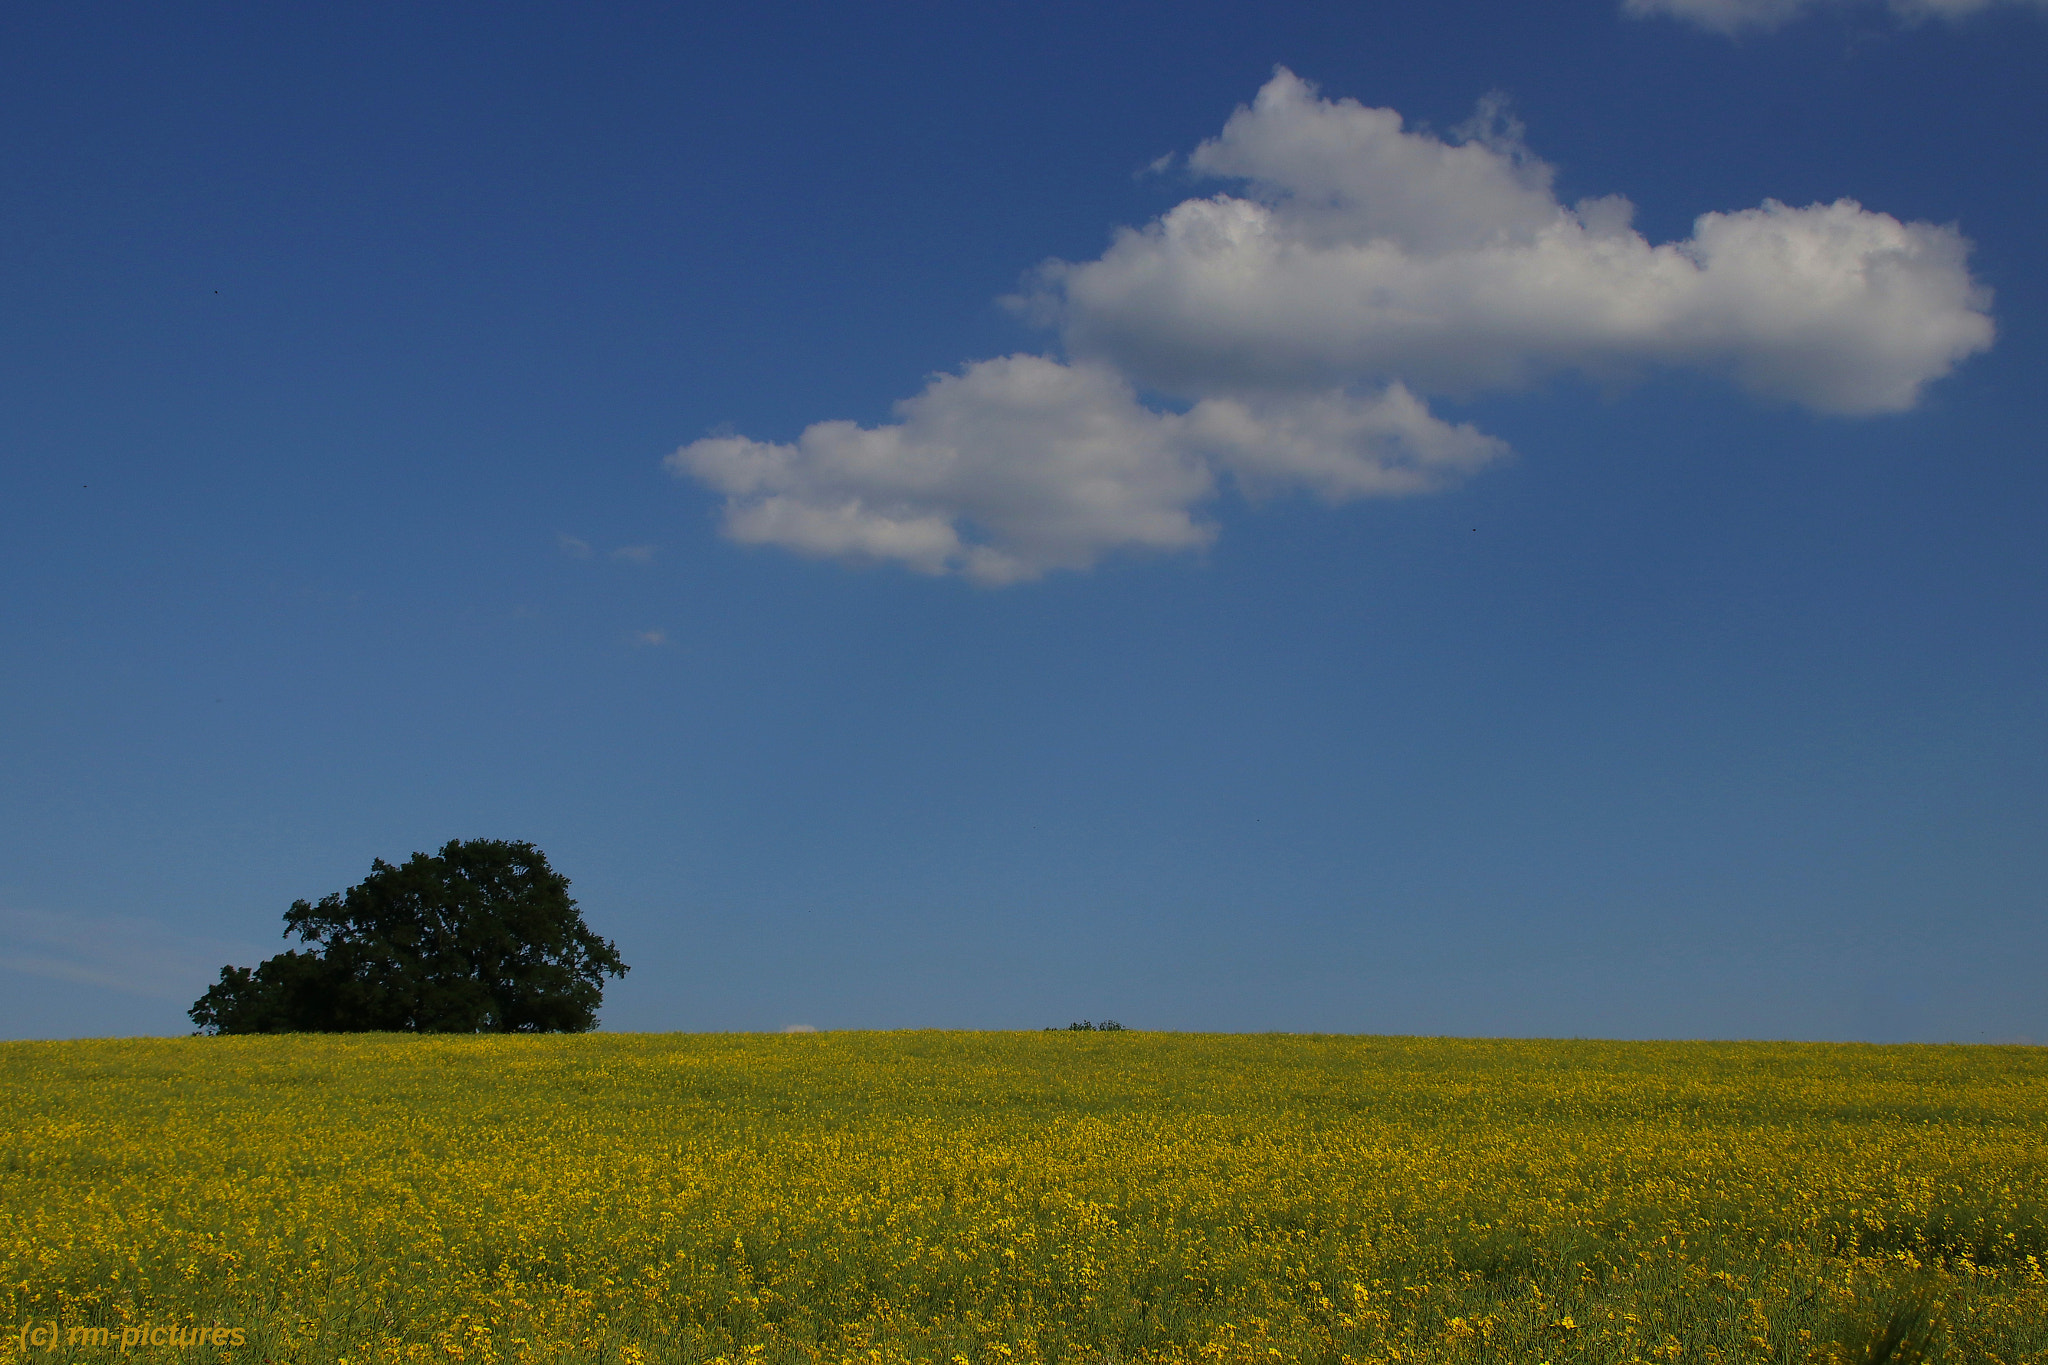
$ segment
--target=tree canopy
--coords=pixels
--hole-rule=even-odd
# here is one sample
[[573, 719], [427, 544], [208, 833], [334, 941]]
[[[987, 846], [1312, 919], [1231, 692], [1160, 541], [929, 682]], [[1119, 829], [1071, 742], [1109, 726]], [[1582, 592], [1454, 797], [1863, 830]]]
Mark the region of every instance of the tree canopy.
[[364, 882], [314, 903], [299, 900], [284, 914], [285, 933], [312, 947], [284, 952], [253, 968], [228, 966], [188, 1013], [202, 1031], [217, 1033], [404, 1031], [431, 1032], [580, 1032], [594, 1028], [605, 976], [622, 977], [628, 969], [614, 946], [587, 928], [564, 878], [529, 842], [450, 841], [435, 855], [416, 853], [400, 867], [377, 858]]

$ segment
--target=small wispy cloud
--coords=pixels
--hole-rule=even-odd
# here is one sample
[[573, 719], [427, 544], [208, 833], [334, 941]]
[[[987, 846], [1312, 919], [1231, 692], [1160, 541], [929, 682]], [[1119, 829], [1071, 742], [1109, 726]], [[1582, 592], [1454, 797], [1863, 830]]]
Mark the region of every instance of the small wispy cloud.
[[[1855, 0], [1624, 0], [1623, 12], [1633, 16], [1666, 15], [1718, 32], [1732, 34], [1745, 30], [1773, 31], [1807, 14], [1831, 9], [1842, 10], [1859, 7]], [[1932, 19], [1957, 19], [1992, 8], [2016, 6], [2048, 11], [2048, 0], [1887, 0], [1886, 6], [1899, 20], [1910, 23]]]
[[253, 964], [273, 952], [251, 944], [193, 935], [160, 921], [121, 916], [62, 915], [38, 910], [0, 908], [0, 968], [64, 982], [111, 990], [142, 998], [189, 1005], [217, 976], [223, 963]]
[[650, 544], [620, 546], [609, 553], [613, 560], [644, 566], [652, 563], [658, 551], [658, 547]]
[[658, 629], [651, 629], [636, 633], [633, 638], [636, 644], [643, 647], [659, 647], [665, 645], [668, 641], [665, 631]]
[[563, 554], [573, 558], [589, 558], [593, 552], [589, 543], [577, 537], [558, 531], [555, 538], [558, 547]]

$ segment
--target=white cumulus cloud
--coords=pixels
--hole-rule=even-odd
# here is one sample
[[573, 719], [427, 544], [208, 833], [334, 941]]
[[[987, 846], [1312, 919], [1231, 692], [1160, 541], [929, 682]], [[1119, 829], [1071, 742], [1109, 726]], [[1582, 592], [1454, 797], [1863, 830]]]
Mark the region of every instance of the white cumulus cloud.
[[1090, 567], [1115, 550], [1180, 551], [1209, 545], [1216, 532], [1201, 510], [1225, 483], [1254, 495], [1301, 490], [1331, 501], [1439, 490], [1507, 453], [1499, 439], [1433, 415], [1422, 396], [1521, 387], [1568, 369], [1616, 380], [1657, 365], [1716, 371], [1754, 393], [1832, 413], [1877, 413], [1913, 407], [1926, 385], [1993, 341], [1988, 296], [1967, 272], [1968, 244], [1953, 227], [1900, 220], [1850, 201], [1703, 213], [1686, 239], [1653, 245], [1631, 226], [1633, 207], [1619, 195], [1561, 204], [1552, 175], [1493, 101], [1449, 140], [1407, 130], [1397, 112], [1324, 97], [1284, 68], [1186, 166], [1237, 190], [1185, 201], [1145, 228], [1122, 230], [1098, 260], [1044, 265], [1015, 305], [1061, 335], [1068, 358], [1015, 354], [934, 378], [882, 427], [820, 421], [787, 445], [725, 434], [692, 442], [669, 457], [669, 468], [723, 493], [726, 534], [811, 555], [880, 561], [997, 586]]
[[1302, 388], [1396, 378], [1422, 389], [1456, 393], [1521, 385], [1563, 369], [1617, 376], [1651, 363], [1721, 371], [1751, 390], [1829, 412], [1864, 413], [1910, 408], [1925, 385], [1992, 341], [1987, 298], [1966, 271], [1967, 244], [1952, 227], [1903, 222], [1846, 200], [1795, 209], [1769, 200], [1756, 209], [1701, 215], [1688, 239], [1654, 246], [1630, 226], [1632, 207], [1617, 196], [1562, 206], [1551, 192], [1551, 172], [1508, 133], [1453, 143], [1405, 130], [1396, 112], [1326, 99], [1284, 69], [1189, 160], [1193, 170], [1246, 182], [1246, 193], [1187, 200], [1144, 229], [1122, 231], [1099, 260], [1045, 266], [1026, 306], [1058, 327], [1075, 356], [1115, 366], [1144, 384], [1188, 396], [1224, 390]]
[[1312, 394], [1204, 399], [1183, 413], [1153, 411], [1139, 402], [1128, 381], [1112, 369], [1015, 354], [934, 378], [922, 393], [897, 405], [898, 422], [870, 429], [843, 420], [813, 424], [791, 445], [724, 435], [696, 441], [669, 456], [669, 466], [726, 494], [725, 529], [737, 541], [778, 545], [812, 555], [893, 561], [928, 574], [959, 573], [990, 586], [1029, 580], [1055, 569], [1085, 569], [1117, 549], [1180, 550], [1208, 545], [1215, 531], [1195, 514], [1225, 469], [1256, 490], [1305, 487], [1329, 500], [1429, 491], [1505, 452], [1503, 444], [1468, 427], [1445, 424], [1399, 384], [1366, 396], [1336, 389]]
[[1508, 452], [1505, 443], [1466, 424], [1453, 425], [1438, 418], [1404, 385], [1396, 381], [1370, 396], [1344, 390], [1305, 393], [1201, 399], [1184, 416], [1170, 420], [1184, 445], [1230, 471], [1244, 490], [1257, 494], [1304, 488], [1332, 503], [1368, 496], [1397, 496], [1438, 491]]
[[[1624, 0], [1623, 11], [1634, 16], [1668, 15], [1722, 33], [1735, 33], [1746, 29], [1773, 30], [1817, 9], [1846, 8], [1853, 0]], [[2048, 0], [1888, 0], [1888, 8], [1901, 19], [1915, 21], [1933, 18], [1959, 18], [1997, 6], [2015, 5], [2048, 11]]]
[[809, 426], [792, 446], [732, 436], [699, 440], [670, 456], [670, 466], [727, 494], [726, 529], [736, 541], [775, 544], [810, 554], [893, 560], [927, 573], [960, 572], [985, 583], [1015, 582], [1054, 568], [1087, 568], [1106, 548], [1123, 544], [1173, 550], [1206, 544], [1212, 535], [1190, 512], [1211, 490], [1212, 472], [1174, 446], [1162, 417], [1139, 405], [1126, 381], [1111, 371], [1019, 355], [975, 364], [961, 374], [935, 378], [922, 393], [897, 405], [899, 422], [874, 429], [834, 420]]

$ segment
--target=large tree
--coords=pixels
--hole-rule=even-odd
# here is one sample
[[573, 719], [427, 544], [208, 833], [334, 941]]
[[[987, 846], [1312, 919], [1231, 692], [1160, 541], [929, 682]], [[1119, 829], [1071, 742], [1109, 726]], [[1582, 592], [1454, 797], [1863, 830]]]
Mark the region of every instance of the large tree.
[[285, 914], [286, 933], [313, 947], [277, 954], [253, 969], [229, 966], [188, 1013], [203, 1031], [221, 1033], [397, 1031], [442, 1032], [580, 1032], [594, 1028], [605, 976], [623, 976], [628, 969], [612, 944], [587, 929], [564, 877], [528, 842], [450, 841], [435, 856], [417, 852], [401, 867], [377, 859], [364, 882], [312, 904], [300, 899]]

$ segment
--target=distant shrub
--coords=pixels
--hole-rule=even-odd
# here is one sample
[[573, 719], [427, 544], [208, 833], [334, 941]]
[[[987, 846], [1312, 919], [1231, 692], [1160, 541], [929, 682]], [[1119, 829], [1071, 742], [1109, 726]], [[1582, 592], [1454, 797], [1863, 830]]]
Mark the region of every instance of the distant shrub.
[[1055, 1026], [1049, 1026], [1045, 1031], [1125, 1031], [1125, 1025], [1113, 1020], [1094, 1022], [1084, 1020], [1071, 1023], [1063, 1030]]

